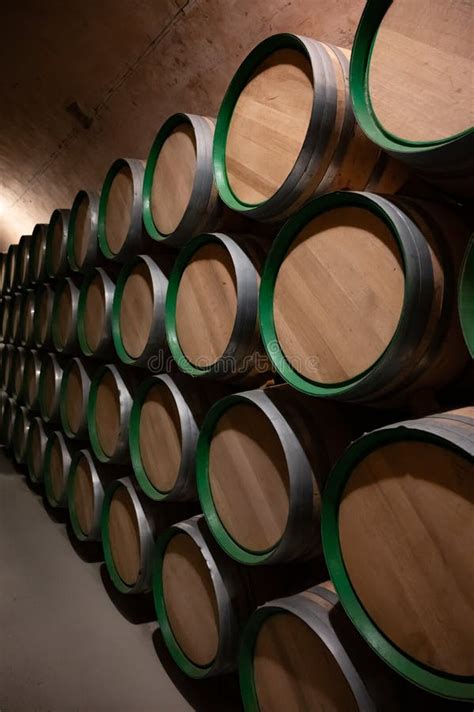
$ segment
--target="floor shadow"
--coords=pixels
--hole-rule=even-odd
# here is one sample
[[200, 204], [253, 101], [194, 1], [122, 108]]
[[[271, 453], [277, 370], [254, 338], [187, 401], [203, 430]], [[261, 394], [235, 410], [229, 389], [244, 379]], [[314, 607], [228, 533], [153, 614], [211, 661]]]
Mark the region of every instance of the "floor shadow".
[[72, 547], [81, 560], [87, 563], [97, 563], [104, 560], [103, 550], [100, 542], [92, 541], [82, 541], [77, 538], [72, 527], [70, 520], [68, 519], [66, 523], [66, 530], [68, 538]]
[[41, 482], [37, 483], [33, 482], [29, 477], [28, 474], [24, 474], [23, 480], [28, 489], [37, 497], [43, 497], [43, 485]]
[[199, 680], [188, 677], [176, 664], [171, 657], [164, 642], [160, 629], [157, 627], [152, 637], [155, 650], [164, 670], [175, 686], [196, 712], [244, 712], [241, 700], [237, 673], [225, 675], [207, 679]]
[[52, 507], [49, 503], [47, 499], [45, 493], [43, 496], [43, 504], [46, 512], [52, 521], [55, 523], [65, 524], [68, 520], [68, 512], [67, 508], [62, 508]]
[[152, 594], [124, 594], [118, 591], [115, 587], [109, 576], [105, 562], [100, 567], [100, 575], [105, 589], [111, 601], [116, 608], [126, 620], [133, 624], [142, 624], [152, 622], [156, 620], [156, 615], [153, 602]]

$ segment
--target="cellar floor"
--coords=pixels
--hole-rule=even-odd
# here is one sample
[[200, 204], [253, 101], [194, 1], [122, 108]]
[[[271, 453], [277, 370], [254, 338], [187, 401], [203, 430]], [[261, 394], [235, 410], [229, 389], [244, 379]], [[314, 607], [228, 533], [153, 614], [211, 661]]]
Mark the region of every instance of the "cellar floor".
[[163, 644], [155, 621], [151, 597], [131, 599], [114, 591], [100, 558], [100, 545], [79, 545], [65, 523], [67, 518], [46, 507], [40, 493], [32, 490], [26, 479], [0, 451], [0, 712], [44, 712], [93, 712], [113, 710], [117, 712], [184, 712], [188, 710], [217, 711], [238, 710], [236, 679], [232, 678], [199, 682], [187, 679], [172, 663]]

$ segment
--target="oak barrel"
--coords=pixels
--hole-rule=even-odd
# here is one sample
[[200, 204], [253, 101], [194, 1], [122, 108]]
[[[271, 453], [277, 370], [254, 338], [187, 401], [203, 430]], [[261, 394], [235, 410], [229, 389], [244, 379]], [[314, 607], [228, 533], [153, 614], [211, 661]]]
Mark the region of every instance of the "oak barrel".
[[87, 421], [87, 407], [91, 382], [94, 370], [88, 362], [76, 357], [69, 360], [64, 367], [60, 391], [60, 418], [63, 431], [69, 438], [87, 439], [88, 432]]
[[222, 233], [209, 233], [195, 238], [181, 250], [170, 275], [166, 304], [166, 327], [168, 342], [172, 355], [181, 370], [193, 376], [205, 376], [227, 380], [241, 381], [253, 377], [261, 378], [268, 372], [270, 365], [261, 345], [258, 323], [258, 295], [261, 273], [266, 252], [266, 244], [249, 236], [232, 237]]
[[27, 350], [22, 347], [17, 347], [12, 363], [10, 382], [9, 385], [11, 393], [20, 404], [24, 399], [24, 369]]
[[38, 397], [40, 413], [43, 420], [47, 423], [51, 422], [56, 423], [60, 423], [60, 390], [63, 373], [64, 364], [64, 360], [52, 353], [44, 353], [42, 360], [41, 370], [38, 387]]
[[5, 270], [4, 288], [4, 292], [9, 293], [15, 291], [16, 286], [15, 282], [16, 272], [16, 266], [18, 249], [18, 245], [17, 244], [13, 245], [10, 245], [7, 251]]
[[114, 355], [112, 332], [112, 309], [115, 290], [115, 271], [98, 267], [90, 270], [86, 275], [81, 287], [78, 306], [78, 320], [77, 329], [79, 342], [82, 352], [87, 356], [98, 358]]
[[67, 244], [67, 258], [69, 266], [73, 272], [83, 272], [96, 265], [101, 256], [98, 247], [98, 219], [99, 195], [91, 191], [81, 190], [77, 194], [72, 205], [68, 227]]
[[470, 360], [464, 344], [454, 297], [461, 263], [467, 243], [469, 231], [459, 214], [448, 206], [402, 197], [384, 197], [369, 193], [338, 192], [311, 201], [284, 225], [273, 244], [266, 263], [260, 291], [260, 326], [266, 350], [277, 370], [292, 386], [308, 394], [355, 401], [404, 400], [414, 390], [443, 387], [458, 377]]
[[3, 252], [1, 253], [0, 254], [0, 295], [3, 295], [4, 291], [5, 279], [5, 274], [6, 260], [7, 254]]
[[163, 241], [173, 247], [181, 247], [193, 237], [214, 227], [219, 209], [219, 201], [214, 181], [212, 165], [212, 151], [215, 121], [209, 118], [192, 114], [178, 113], [168, 118], [160, 128], [148, 156], [144, 178], [143, 193], [143, 220], [149, 235], [156, 240]]
[[447, 3], [442, 0], [396, 0], [368, 0], [354, 40], [350, 74], [351, 96], [357, 121], [368, 137], [391, 154], [439, 185], [445, 191], [461, 198], [472, 198], [474, 194], [474, 108], [472, 100], [472, 77], [474, 69], [474, 53], [472, 39], [474, 24], [471, 3], [458, 0]]
[[23, 396], [26, 406], [32, 411], [39, 411], [39, 384], [43, 355], [40, 351], [26, 349], [25, 354], [23, 373]]
[[18, 406], [13, 424], [12, 437], [12, 449], [15, 460], [18, 464], [22, 464], [26, 463], [27, 453], [27, 439], [30, 426], [30, 411], [24, 406]]
[[234, 559], [249, 565], [308, 559], [321, 553], [320, 525], [321, 493], [332, 465], [352, 438], [353, 428], [339, 406], [326, 401], [298, 398], [287, 385], [248, 391], [225, 397], [212, 406], [204, 420], [197, 445], [196, 474], [199, 498], [208, 524], [219, 545]]
[[44, 463], [47, 443], [50, 432], [49, 428], [40, 417], [36, 416], [31, 419], [29, 430], [27, 437], [26, 452], [26, 459], [29, 478], [32, 483], [36, 484], [42, 482], [44, 477]]
[[55, 290], [51, 320], [51, 327], [52, 339], [55, 350], [59, 353], [72, 353], [77, 352], [79, 343], [78, 341], [77, 326], [79, 294], [79, 287], [80, 283], [76, 279], [68, 278], [64, 278], [56, 285]]
[[285, 218], [306, 202], [312, 195], [321, 194], [342, 188], [360, 190], [366, 189], [393, 192], [406, 181], [405, 169], [383, 155], [378, 147], [370, 142], [356, 124], [351, 105], [348, 82], [350, 52], [306, 37], [285, 33], [270, 36], [257, 45], [245, 59], [235, 74], [227, 90], [218, 114], [214, 144], [214, 172], [220, 196], [230, 208], [259, 220], [273, 220]]
[[35, 300], [36, 295], [35, 290], [30, 289], [23, 293], [23, 298], [21, 306], [20, 323], [18, 334], [19, 343], [23, 346], [28, 347], [32, 347], [34, 342], [34, 322]]
[[45, 268], [46, 243], [47, 235], [48, 225], [44, 224], [36, 224], [33, 230], [30, 245], [30, 252], [28, 261], [29, 283], [32, 285], [40, 283], [44, 280], [46, 275]]
[[67, 487], [72, 457], [74, 452], [71, 446], [64, 436], [61, 431], [56, 430], [51, 432], [48, 438], [45, 452], [43, 476], [44, 481], [46, 498], [51, 506], [57, 508], [63, 508], [67, 507]]
[[141, 252], [144, 242], [144, 237], [142, 223], [142, 193], [145, 165], [144, 161], [136, 159], [124, 159], [120, 158], [113, 163], [106, 176], [102, 188], [99, 205], [98, 228], [98, 241], [100, 249], [106, 258], [120, 262], [125, 262], [132, 256]]
[[67, 239], [70, 210], [66, 209], [55, 209], [51, 216], [47, 231], [46, 239], [45, 262], [45, 271], [48, 278], [55, 279], [65, 277], [69, 269], [66, 250], [67, 246]]
[[20, 289], [25, 289], [29, 284], [29, 261], [32, 236], [30, 235], [23, 235], [18, 243], [17, 264], [16, 268], [17, 270], [17, 284]]
[[474, 407], [468, 407], [419, 419], [402, 422], [369, 433], [352, 444], [333, 469], [324, 493], [322, 523], [324, 552], [329, 571], [344, 608], [361, 634], [385, 662], [416, 685], [444, 697], [474, 700], [474, 617], [474, 585]]
[[37, 286], [35, 293], [35, 303], [33, 321], [33, 338], [35, 346], [39, 348], [48, 348], [52, 346], [52, 319], [54, 299], [55, 294], [54, 289], [49, 283], [42, 283]]
[[5, 448], [10, 449], [12, 444], [13, 427], [18, 407], [15, 400], [12, 398], [7, 398], [6, 402], [4, 403], [2, 416], [2, 420], [0, 424], [0, 439]]

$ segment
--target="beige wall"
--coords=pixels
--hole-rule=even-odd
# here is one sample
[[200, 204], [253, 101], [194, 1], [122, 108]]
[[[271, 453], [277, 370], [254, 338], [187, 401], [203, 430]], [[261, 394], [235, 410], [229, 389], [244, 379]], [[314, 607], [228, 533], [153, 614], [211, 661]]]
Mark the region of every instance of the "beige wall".
[[[364, 0], [24, 0], [2, 9], [2, 26], [0, 96], [0, 249], [17, 240], [38, 222], [47, 222], [54, 207], [69, 207], [76, 193], [81, 187], [99, 189], [109, 164], [118, 156], [145, 158], [158, 127], [169, 114], [179, 110], [215, 116], [225, 89], [240, 61], [257, 42], [272, 33], [288, 31], [305, 35], [350, 48]], [[88, 128], [66, 107], [78, 103]]]

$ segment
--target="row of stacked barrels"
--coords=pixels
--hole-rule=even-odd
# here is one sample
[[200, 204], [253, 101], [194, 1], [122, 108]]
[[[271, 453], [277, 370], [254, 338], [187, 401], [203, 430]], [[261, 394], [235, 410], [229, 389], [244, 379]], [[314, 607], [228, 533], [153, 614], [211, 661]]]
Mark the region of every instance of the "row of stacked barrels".
[[[53, 507], [67, 508], [75, 537], [84, 542], [101, 541], [110, 579], [123, 594], [153, 594], [160, 628], [173, 659], [190, 677], [201, 678], [239, 669], [242, 695], [247, 711], [400, 709], [416, 705], [443, 709], [443, 699], [473, 701], [474, 599], [474, 422], [472, 358], [474, 354], [474, 247], [466, 202], [473, 192], [472, 134], [466, 69], [471, 48], [463, 3], [448, 11], [441, 2], [395, 3], [369, 1], [352, 52], [288, 33], [263, 40], [246, 58], [231, 81], [216, 119], [176, 113], [161, 126], [146, 161], [118, 158], [107, 173], [100, 195], [81, 189], [70, 209], [55, 209], [48, 225], [38, 225], [0, 258], [1, 441]], [[406, 72], [415, 47], [427, 60]]]

